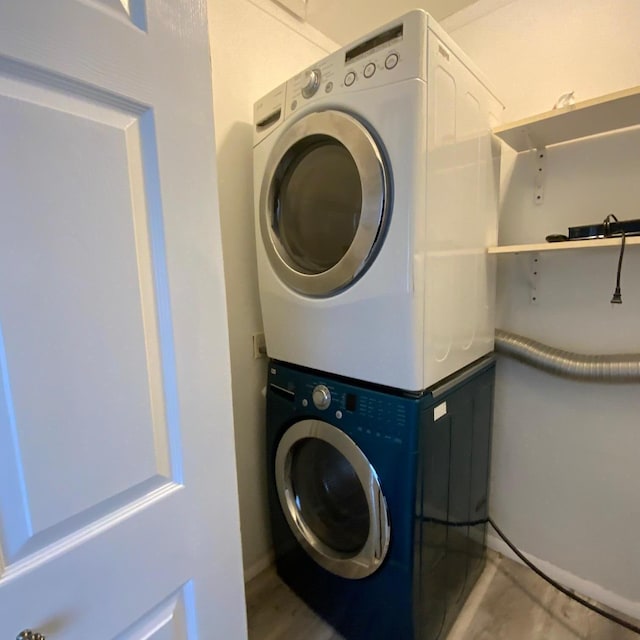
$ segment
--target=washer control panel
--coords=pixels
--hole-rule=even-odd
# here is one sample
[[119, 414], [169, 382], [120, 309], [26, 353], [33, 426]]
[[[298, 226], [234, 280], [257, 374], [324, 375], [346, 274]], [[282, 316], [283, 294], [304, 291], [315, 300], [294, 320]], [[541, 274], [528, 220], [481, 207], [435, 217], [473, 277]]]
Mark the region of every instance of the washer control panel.
[[423, 399], [356, 386], [345, 380], [333, 380], [317, 373], [292, 369], [288, 365], [272, 362], [269, 371], [267, 399], [281, 410], [298, 419], [318, 419], [338, 427], [351, 437], [362, 438], [397, 445], [410, 440], [413, 432], [412, 424], [418, 426], [418, 414]]

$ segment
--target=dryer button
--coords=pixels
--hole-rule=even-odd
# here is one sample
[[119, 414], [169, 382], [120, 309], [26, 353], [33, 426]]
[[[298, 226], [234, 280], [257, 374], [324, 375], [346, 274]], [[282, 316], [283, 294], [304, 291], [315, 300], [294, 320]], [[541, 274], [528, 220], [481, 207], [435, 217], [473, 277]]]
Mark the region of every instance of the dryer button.
[[349, 71], [346, 75], [344, 79], [344, 83], [347, 87], [351, 86], [355, 82], [356, 76], [356, 75], [353, 71]]
[[373, 76], [376, 70], [376, 66], [374, 63], [370, 63], [365, 66], [363, 73], [365, 77], [365, 78], [369, 78]]
[[387, 57], [385, 61], [385, 67], [390, 70], [394, 68], [398, 63], [399, 59], [398, 55], [395, 53], [393, 53], [388, 56]]
[[330, 406], [331, 402], [331, 394], [329, 389], [324, 385], [317, 385], [313, 390], [312, 395], [312, 399], [314, 404], [316, 408], [322, 410], [326, 409]]

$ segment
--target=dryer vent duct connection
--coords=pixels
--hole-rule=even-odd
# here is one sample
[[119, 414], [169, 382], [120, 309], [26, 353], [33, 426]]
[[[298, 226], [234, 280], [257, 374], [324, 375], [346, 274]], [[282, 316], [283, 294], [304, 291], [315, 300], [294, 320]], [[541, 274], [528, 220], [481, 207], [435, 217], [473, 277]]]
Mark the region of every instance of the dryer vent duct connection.
[[524, 337], [497, 328], [495, 335], [495, 349], [500, 353], [508, 355], [520, 361], [553, 374], [568, 378], [586, 381], [618, 383], [640, 382], [640, 354], [592, 355], [579, 354], [558, 349]]

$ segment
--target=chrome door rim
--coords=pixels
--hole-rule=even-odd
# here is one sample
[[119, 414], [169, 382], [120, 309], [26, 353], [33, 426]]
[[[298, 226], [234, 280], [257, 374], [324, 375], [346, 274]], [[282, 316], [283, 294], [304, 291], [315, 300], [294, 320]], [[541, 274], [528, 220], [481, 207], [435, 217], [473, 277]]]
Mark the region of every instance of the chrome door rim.
[[[367, 267], [373, 257], [386, 222], [389, 203], [389, 177], [378, 145], [365, 126], [352, 116], [336, 110], [326, 110], [306, 115], [288, 128], [275, 145], [268, 160], [261, 188], [260, 203], [260, 226], [264, 246], [273, 269], [283, 282], [297, 292], [313, 296], [328, 296], [345, 288]], [[290, 257], [273, 229], [276, 172], [287, 153], [295, 144], [311, 136], [325, 136], [339, 142], [351, 154], [360, 176], [362, 192], [362, 203], [359, 225], [349, 249], [335, 265], [323, 272], [311, 274], [300, 271]]]
[[[390, 526], [387, 505], [375, 471], [364, 454], [352, 439], [334, 426], [318, 420], [306, 419], [292, 425], [285, 433], [278, 444], [275, 461], [275, 475], [277, 491], [282, 509], [291, 530], [302, 547], [320, 566], [333, 573], [342, 577], [353, 579], [363, 578], [373, 573], [380, 567], [387, 553], [390, 539]], [[335, 447], [348, 461], [355, 471], [365, 495], [369, 513], [369, 534], [362, 548], [356, 554], [347, 554], [334, 550], [317, 537], [305, 521], [297, 505], [291, 478], [291, 450], [297, 442], [309, 438], [321, 440]]]

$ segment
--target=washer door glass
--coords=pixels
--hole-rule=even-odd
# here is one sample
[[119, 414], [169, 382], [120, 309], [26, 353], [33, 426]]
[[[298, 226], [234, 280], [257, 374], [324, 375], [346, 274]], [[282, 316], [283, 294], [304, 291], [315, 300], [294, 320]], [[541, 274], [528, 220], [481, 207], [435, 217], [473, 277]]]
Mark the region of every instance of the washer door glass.
[[284, 434], [277, 449], [275, 467], [276, 483], [282, 508], [289, 525], [297, 539], [313, 559], [326, 569], [340, 576], [350, 578], [362, 578], [376, 571], [384, 559], [388, 548], [390, 533], [386, 502], [382, 493], [376, 473], [364, 454], [345, 433], [327, 423], [315, 420], [304, 420], [293, 425]]
[[290, 478], [292, 490], [296, 498], [296, 505], [303, 519], [314, 533], [325, 545], [342, 553], [351, 554], [359, 552], [365, 545], [369, 532], [369, 510], [366, 496], [353, 466], [334, 446], [316, 438], [306, 438], [298, 442], [291, 450], [291, 461]]
[[271, 265], [284, 283], [298, 292], [313, 296], [331, 295], [345, 288], [361, 275], [374, 258], [384, 231], [389, 203], [388, 175], [379, 147], [367, 128], [354, 117], [338, 111], [329, 110], [309, 114], [296, 122], [283, 133], [275, 145], [267, 164], [261, 192], [260, 219], [262, 237]]

